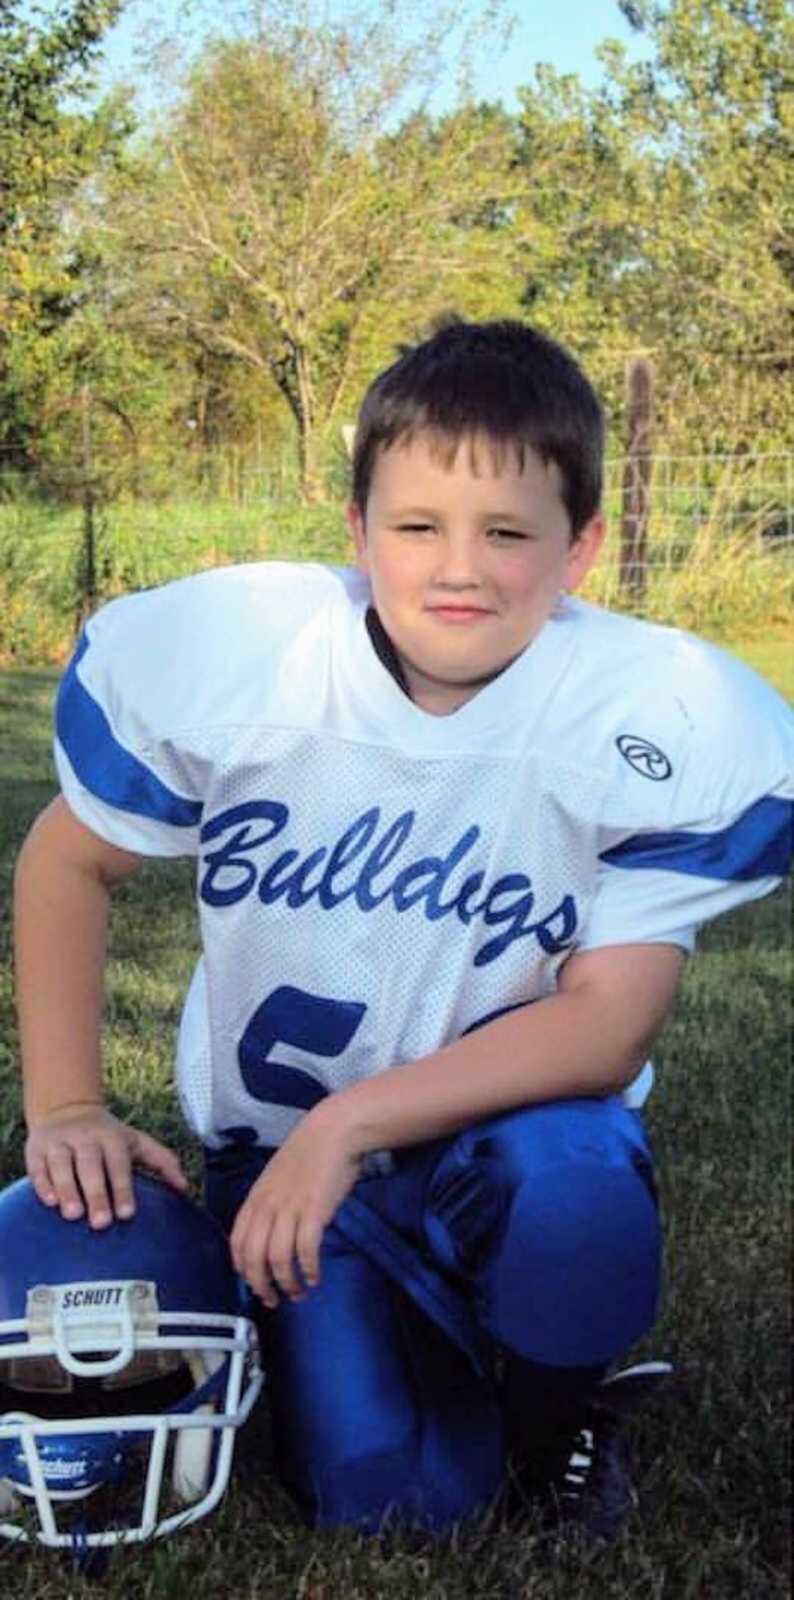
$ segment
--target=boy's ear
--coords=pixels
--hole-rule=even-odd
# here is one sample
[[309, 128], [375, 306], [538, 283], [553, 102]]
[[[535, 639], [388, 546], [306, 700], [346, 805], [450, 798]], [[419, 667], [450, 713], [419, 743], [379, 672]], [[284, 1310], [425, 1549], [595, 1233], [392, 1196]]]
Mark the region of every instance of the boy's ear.
[[348, 525], [354, 543], [358, 565], [363, 572], [368, 572], [368, 559], [364, 519], [360, 509], [356, 503], [350, 503], [347, 508], [346, 515]]
[[580, 586], [598, 557], [606, 532], [606, 521], [600, 510], [587, 523], [570, 549], [566, 565], [565, 588], [572, 592]]

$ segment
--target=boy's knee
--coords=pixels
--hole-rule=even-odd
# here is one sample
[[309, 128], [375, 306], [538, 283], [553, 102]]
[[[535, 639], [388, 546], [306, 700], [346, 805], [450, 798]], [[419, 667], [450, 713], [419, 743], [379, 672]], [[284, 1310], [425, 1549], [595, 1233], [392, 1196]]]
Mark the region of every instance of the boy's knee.
[[446, 1266], [468, 1277], [482, 1323], [497, 1341], [538, 1362], [574, 1366], [606, 1362], [645, 1332], [655, 1317], [659, 1287], [661, 1245], [650, 1158], [637, 1122], [598, 1103], [580, 1102], [494, 1119], [455, 1144], [437, 1170], [429, 1190], [426, 1229], [433, 1251]]
[[657, 1209], [647, 1188], [630, 1166], [606, 1166], [584, 1160], [545, 1171], [537, 1182], [528, 1179], [515, 1194], [500, 1247], [487, 1274], [488, 1323], [495, 1336], [517, 1353], [543, 1363], [578, 1366], [607, 1362], [638, 1339], [650, 1326], [657, 1311], [660, 1271], [660, 1234]]

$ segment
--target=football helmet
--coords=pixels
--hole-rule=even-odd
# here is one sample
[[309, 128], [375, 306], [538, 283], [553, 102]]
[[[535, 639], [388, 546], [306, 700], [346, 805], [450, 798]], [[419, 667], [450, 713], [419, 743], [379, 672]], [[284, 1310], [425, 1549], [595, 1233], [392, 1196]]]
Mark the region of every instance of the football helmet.
[[67, 1221], [40, 1201], [26, 1178], [0, 1192], [0, 1536], [75, 1550], [160, 1537], [209, 1513], [222, 1497], [229, 1478], [235, 1433], [250, 1412], [262, 1386], [256, 1329], [221, 1228], [201, 1207], [154, 1178], [135, 1174], [135, 1217], [94, 1231], [85, 1220]]

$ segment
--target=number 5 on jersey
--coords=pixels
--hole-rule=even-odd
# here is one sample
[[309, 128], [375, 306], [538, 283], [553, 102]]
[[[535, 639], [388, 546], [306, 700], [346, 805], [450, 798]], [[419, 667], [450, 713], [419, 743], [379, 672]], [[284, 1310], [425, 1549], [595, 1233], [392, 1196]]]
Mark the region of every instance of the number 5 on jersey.
[[308, 1110], [329, 1092], [313, 1072], [280, 1062], [270, 1054], [280, 1044], [285, 1044], [317, 1057], [332, 1058], [342, 1054], [353, 1038], [368, 1007], [363, 1003], [318, 996], [291, 986], [279, 986], [268, 995], [252, 1015], [240, 1042], [238, 1056], [242, 1080], [248, 1092], [257, 1100]]

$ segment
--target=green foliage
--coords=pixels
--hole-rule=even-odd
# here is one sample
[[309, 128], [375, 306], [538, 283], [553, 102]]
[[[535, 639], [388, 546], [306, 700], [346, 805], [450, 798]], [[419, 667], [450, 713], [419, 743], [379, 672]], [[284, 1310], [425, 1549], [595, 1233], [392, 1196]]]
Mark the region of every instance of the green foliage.
[[727, 648], [744, 660], [771, 683], [784, 698], [794, 705], [794, 653], [791, 648], [791, 632], [787, 629], [777, 636], [766, 635], [737, 643], [732, 635], [726, 640]]
[[528, 268], [524, 302], [530, 316], [574, 345], [601, 383], [613, 420], [621, 417], [623, 367], [630, 352], [651, 355], [657, 373], [658, 431], [668, 451], [783, 448], [791, 438], [786, 376], [791, 372], [794, 301], [794, 232], [789, 168], [794, 111], [788, 67], [794, 51], [794, 18], [785, 0], [674, 0], [668, 5], [623, 6], [647, 33], [652, 59], [631, 67], [617, 44], [602, 47], [606, 82], [597, 92], [587, 93], [576, 79], [543, 68], [522, 96], [517, 157], [527, 183], [514, 225], [524, 244]]
[[61, 659], [73, 635], [77, 601], [75, 575], [79, 534], [78, 513], [37, 506], [21, 500], [0, 507], [0, 660], [41, 663]]
[[117, 0], [63, 0], [44, 22], [30, 20], [29, 8], [4, 0], [0, 8], [0, 65], [7, 74], [0, 230], [0, 465], [24, 463], [40, 487], [75, 495], [88, 484], [97, 501], [204, 488], [202, 460], [227, 447], [262, 458], [293, 448], [306, 501], [339, 494], [338, 439], [371, 376], [442, 312], [526, 316], [571, 345], [597, 381], [618, 434], [623, 426], [625, 364], [631, 353], [649, 355], [656, 372], [657, 443], [669, 452], [787, 449], [792, 442], [787, 396], [792, 360], [792, 190], [787, 175], [794, 120], [789, 74], [794, 24], [786, 0], [639, 0], [622, 8], [646, 34], [651, 57], [632, 66], [616, 44], [604, 44], [605, 82], [597, 92], [543, 67], [521, 93], [519, 115], [468, 100], [464, 83], [453, 109], [435, 115], [431, 95], [450, 33], [491, 24], [493, 8], [474, 0], [325, 8], [316, 0], [270, 0], [266, 27], [256, 7], [224, 17], [169, 100], [161, 121], [135, 133], [125, 97], [88, 112], [77, 99]]
[[608, 529], [606, 544], [584, 590], [586, 596], [612, 609], [628, 608], [656, 621], [693, 630], [719, 640], [739, 634], [745, 638], [778, 632], [790, 636], [794, 615], [794, 544], [791, 539], [791, 457], [730, 456], [659, 457], [651, 480], [646, 593], [641, 603], [620, 593], [620, 557], [622, 460], [608, 462], [604, 504]]
[[[645, 597], [640, 607], [634, 599], [628, 605], [632, 613], [666, 625], [688, 629], [719, 641], [737, 635], [748, 638], [778, 632], [789, 637], [794, 615], [794, 547], [769, 550], [750, 537], [715, 535], [709, 528], [698, 534], [685, 553], [673, 557], [662, 549], [651, 553]], [[590, 574], [582, 590], [583, 597], [618, 611], [628, 606], [620, 588], [618, 553], [613, 544]]]
[[64, 108], [63, 97], [84, 93], [91, 83], [91, 70], [102, 35], [119, 14], [122, 0], [63, 0], [40, 22], [41, 9], [3, 0], [0, 6], [0, 450], [9, 460], [28, 460], [50, 403], [50, 384], [70, 362], [60, 334], [87, 293], [80, 250], [63, 241], [64, 220], [82, 181], [113, 160], [132, 125], [125, 100], [116, 99], [90, 112]]
[[[96, 517], [99, 600], [179, 578], [202, 568], [261, 559], [310, 560], [342, 564], [351, 557], [342, 507], [277, 504], [262, 496], [242, 504], [204, 499], [148, 501], [120, 500]], [[39, 663], [63, 661], [71, 648], [83, 597], [79, 575], [83, 541], [83, 509], [77, 504], [67, 509], [19, 498], [0, 506], [0, 662]]]
[[0, 213], [0, 241], [26, 220], [19, 215], [32, 204], [49, 197], [53, 185], [74, 179], [73, 163], [92, 134], [89, 120], [65, 118], [60, 105], [65, 90], [77, 95], [90, 84], [90, 67], [103, 34], [119, 15], [123, 0], [60, 0], [43, 26], [32, 19], [41, 8], [26, 6], [15, 0], [0, 0], [0, 159], [2, 206]]
[[610, 97], [628, 133], [645, 144], [651, 182], [644, 204], [644, 267], [636, 281], [643, 304], [640, 320], [645, 343], [659, 351], [661, 366], [672, 374], [666, 383], [670, 435], [693, 429], [709, 448], [769, 447], [771, 439], [790, 437], [785, 391], [792, 366], [792, 318], [794, 314], [794, 195], [789, 179], [794, 106], [789, 68], [794, 50], [794, 16], [785, 0], [671, 0], [670, 5], [647, 7], [645, 26], [656, 52], [650, 69], [627, 69], [616, 63]]
[[394, 340], [451, 298], [481, 304], [485, 274], [493, 290], [505, 278], [491, 213], [511, 192], [509, 120], [464, 106], [438, 120], [415, 110], [393, 127], [407, 85], [422, 79], [443, 30], [465, 7], [450, 5], [442, 11], [426, 5], [427, 26], [420, 43], [407, 44], [391, 8], [350, 10], [341, 24], [319, 19], [312, 27], [271, 12], [266, 36], [214, 42], [199, 60], [164, 132], [101, 202], [95, 223], [120, 261], [115, 290], [118, 314], [151, 337], [186, 340], [238, 367], [258, 373], [263, 399], [279, 398], [295, 429], [304, 496], [309, 501], [323, 494], [321, 457], [369, 363], [390, 356]]
[[[96, 513], [98, 600], [165, 582], [207, 567], [262, 559], [309, 560], [345, 565], [352, 559], [342, 502], [310, 506], [271, 498], [264, 487], [256, 493], [250, 483], [243, 498], [179, 496], [142, 500], [122, 498]], [[696, 531], [682, 539], [679, 517], [673, 534], [661, 515], [654, 524], [647, 588], [642, 614], [656, 621], [689, 628], [710, 637], [755, 636], [790, 630], [794, 607], [794, 548], [763, 541], [753, 523], [733, 534], [715, 511], [711, 518], [692, 524]], [[0, 506], [0, 662], [41, 663], [62, 661], [70, 649], [82, 601], [80, 567], [83, 538], [83, 510], [78, 503], [67, 508], [18, 495]], [[638, 609], [620, 591], [616, 521], [613, 517], [607, 546], [583, 591], [585, 597], [615, 609]]]

